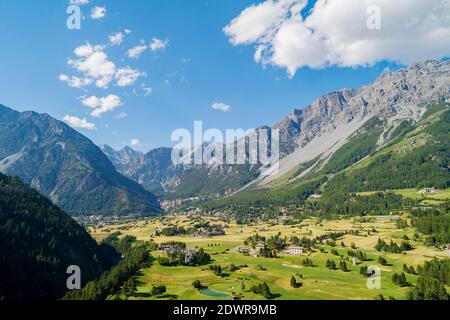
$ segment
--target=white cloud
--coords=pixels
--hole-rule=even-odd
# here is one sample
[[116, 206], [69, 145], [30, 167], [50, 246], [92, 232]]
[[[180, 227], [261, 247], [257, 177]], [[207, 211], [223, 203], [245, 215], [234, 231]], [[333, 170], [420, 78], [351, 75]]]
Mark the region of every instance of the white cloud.
[[146, 76], [147, 73], [128, 67], [117, 68], [115, 64], [110, 60], [104, 50], [106, 46], [93, 46], [88, 43], [75, 49], [74, 52], [78, 59], [68, 59], [68, 65], [77, 70], [82, 76], [78, 77], [74, 76], [70, 78], [70, 77], [64, 74], [59, 76], [60, 80], [67, 83], [72, 87], [81, 88], [89, 85], [93, 83], [99, 88], [107, 89], [114, 80], [117, 86], [124, 87], [132, 85], [136, 82], [138, 78]]
[[151, 43], [148, 46], [143, 39], [140, 44], [128, 50], [127, 54], [129, 58], [133, 59], [137, 59], [148, 49], [154, 52], [161, 50], [164, 50], [167, 46], [169, 42], [168, 40], [162, 40], [157, 38], [153, 38]]
[[70, 4], [79, 5], [84, 5], [90, 3], [90, 0], [70, 0]]
[[141, 45], [136, 46], [128, 50], [127, 54], [129, 58], [136, 59], [138, 59], [142, 54], [148, 48], [145, 44], [141, 44]]
[[125, 67], [125, 68], [118, 69], [116, 74], [115, 76], [117, 85], [120, 87], [124, 87], [132, 85], [136, 82], [139, 77], [143, 77], [147, 75], [146, 74], [137, 70], [133, 69], [129, 67]]
[[[302, 67], [323, 68], [332, 65], [343, 67], [365, 66], [385, 60], [406, 64], [428, 59], [438, 59], [450, 54], [450, 0], [414, 0], [402, 1], [380, 0], [346, 0], [344, 5], [340, 0], [318, 0], [311, 11], [305, 18], [299, 14], [307, 5], [308, 0], [267, 0], [257, 5], [249, 6], [223, 29], [233, 45], [255, 45], [255, 61], [264, 65], [269, 64], [287, 69], [291, 77]], [[371, 13], [367, 9], [376, 4], [381, 9], [381, 30], [370, 30], [367, 25]]]
[[140, 143], [139, 139], [133, 138], [135, 139], [131, 139], [130, 144], [132, 146], [139, 146], [140, 144]]
[[124, 112], [122, 112], [118, 114], [113, 118], [117, 119], [121, 119], [124, 118], [128, 116], [128, 114]]
[[82, 88], [91, 84], [92, 82], [92, 80], [88, 78], [81, 78], [74, 76], [70, 77], [64, 74], [62, 74], [59, 76], [59, 80], [67, 83], [70, 87], [77, 88]]
[[90, 44], [86, 44], [75, 49], [75, 55], [81, 58], [77, 60], [69, 59], [68, 64], [84, 75], [85, 78], [95, 82], [96, 86], [100, 88], [107, 88], [114, 77], [116, 73], [116, 67], [114, 63], [108, 59], [108, 57], [104, 51], [102, 46], [91, 46]]
[[94, 52], [101, 51], [105, 48], [104, 47], [99, 45], [95, 46], [93, 46], [88, 43], [86, 43], [86, 44], [76, 48], [74, 51], [75, 55], [78, 57], [84, 57], [84, 58], [88, 57], [94, 53]]
[[143, 84], [141, 85], [141, 89], [144, 93], [144, 96], [148, 96], [152, 94], [153, 93], [153, 89], [152, 88], [147, 86]]
[[95, 128], [95, 124], [88, 122], [85, 118], [81, 119], [74, 116], [67, 115], [62, 119], [66, 122], [72, 127], [75, 128], [81, 128], [90, 130], [94, 130]]
[[113, 45], [119, 45], [123, 42], [124, 38], [124, 33], [120, 32], [118, 32], [109, 36], [109, 42]]
[[101, 117], [105, 113], [112, 111], [118, 107], [122, 105], [120, 97], [113, 95], [109, 95], [105, 97], [99, 98], [95, 96], [87, 97], [83, 97], [81, 101], [83, 105], [84, 105], [92, 109], [94, 109], [91, 113], [92, 116], [97, 117]]
[[98, 20], [104, 18], [106, 15], [106, 11], [107, 13], [106, 7], [102, 7], [96, 6], [91, 10], [91, 19]]
[[169, 41], [167, 40], [162, 40], [157, 38], [153, 38], [151, 43], [149, 47], [150, 47], [151, 51], [156, 52], [156, 51], [165, 49], [167, 46]]
[[212, 109], [217, 110], [224, 112], [226, 112], [230, 111], [231, 108], [230, 105], [228, 105], [224, 103], [216, 102], [211, 107]]

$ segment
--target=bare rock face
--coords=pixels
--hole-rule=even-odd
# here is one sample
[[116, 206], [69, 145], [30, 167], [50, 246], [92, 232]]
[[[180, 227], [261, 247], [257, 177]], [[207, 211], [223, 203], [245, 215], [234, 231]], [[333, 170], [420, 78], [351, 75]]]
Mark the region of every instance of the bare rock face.
[[258, 184], [264, 185], [273, 181], [298, 165], [320, 157], [325, 160], [347, 142], [349, 137], [370, 119], [376, 116], [384, 118], [387, 124], [385, 131], [390, 131], [403, 120], [407, 119], [417, 122], [426, 111], [428, 106], [434, 102], [444, 102], [450, 100], [450, 62], [427, 61], [427, 62], [415, 64], [405, 69], [384, 74], [373, 84], [365, 87], [360, 90], [344, 90], [324, 95], [302, 110], [298, 110], [273, 126], [281, 131], [282, 143], [290, 142], [289, 147], [296, 146], [295, 150], [287, 155], [280, 163], [281, 167], [279, 173], [271, 177], [258, 179]]
[[347, 124], [355, 119], [370, 117], [377, 115], [386, 117], [404, 114], [417, 121], [426, 110], [427, 105], [431, 102], [441, 102], [449, 99], [450, 77], [450, 62], [428, 61], [420, 64], [415, 64], [406, 69], [384, 74], [373, 84], [358, 90], [353, 89], [337, 91], [321, 97], [301, 110], [295, 110], [288, 116], [273, 126], [274, 129], [279, 129], [282, 143], [293, 143], [293, 139], [297, 147], [304, 146], [315, 138], [325, 133]]
[[303, 109], [295, 109], [286, 117], [272, 126], [272, 128], [280, 130], [280, 153], [282, 157], [287, 156], [301, 146], [307, 143], [316, 136], [322, 133], [336, 128], [335, 118], [340, 115], [350, 99], [354, 97], [359, 91], [354, 89], [344, 89], [321, 97], [308, 106]]

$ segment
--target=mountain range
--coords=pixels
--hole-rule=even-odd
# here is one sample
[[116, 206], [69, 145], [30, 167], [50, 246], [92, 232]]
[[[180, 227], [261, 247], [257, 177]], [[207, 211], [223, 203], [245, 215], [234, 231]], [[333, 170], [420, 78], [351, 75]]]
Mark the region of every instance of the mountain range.
[[[161, 212], [158, 198], [165, 207], [173, 207], [185, 202], [223, 198], [239, 198], [250, 194], [267, 196], [267, 192], [280, 189], [289, 194], [320, 192], [335, 179], [355, 165], [390, 145], [409, 130], [420, 131], [432, 141], [437, 142], [424, 133], [425, 125], [418, 126], [433, 106], [438, 105], [445, 110], [450, 100], [450, 61], [425, 61], [397, 71], [384, 73], [372, 84], [359, 89], [343, 89], [320, 97], [305, 107], [293, 110], [289, 115], [272, 125], [260, 127], [280, 131], [280, 159], [278, 172], [270, 176], [260, 176], [260, 166], [247, 164], [235, 165], [212, 164], [208, 165], [174, 165], [171, 160], [172, 148], [153, 149], [146, 153], [136, 151], [129, 147], [117, 151], [107, 145], [96, 146], [93, 142], [65, 124], [48, 115], [31, 112], [18, 112], [0, 105], [0, 172], [20, 179], [49, 198], [67, 212], [73, 215], [151, 215]], [[415, 148], [409, 147], [407, 152], [416, 152]]]
[[[278, 129], [280, 133], [280, 168], [277, 174], [269, 176], [259, 176], [259, 166], [241, 165], [237, 166], [221, 165], [173, 166], [170, 160], [171, 148], [163, 148], [152, 150], [146, 154], [132, 150], [128, 146], [119, 152], [106, 145], [100, 147], [122, 174], [138, 182], [148, 190], [156, 193], [166, 200], [190, 200], [209, 198], [229, 197], [241, 192], [245, 194], [252, 190], [269, 189], [275, 186], [297, 186], [310, 179], [312, 175], [323, 177], [322, 173], [333, 174], [343, 171], [391, 143], [405, 127], [411, 129], [420, 122], [432, 105], [442, 103], [446, 109], [450, 100], [450, 62], [427, 61], [396, 71], [384, 73], [372, 84], [359, 89], [344, 89], [320, 97], [309, 105], [295, 110], [280, 121], [268, 127], [272, 129]], [[425, 129], [419, 126], [415, 131]], [[332, 164], [340, 161], [334, 168]]]
[[156, 197], [136, 182], [118, 173], [112, 163], [98, 147], [90, 140], [70, 127], [46, 114], [40, 114], [33, 112], [17, 112], [0, 104], [0, 172], [12, 176], [18, 176], [23, 181], [47, 197], [67, 212], [73, 215], [151, 215], [161, 211]]

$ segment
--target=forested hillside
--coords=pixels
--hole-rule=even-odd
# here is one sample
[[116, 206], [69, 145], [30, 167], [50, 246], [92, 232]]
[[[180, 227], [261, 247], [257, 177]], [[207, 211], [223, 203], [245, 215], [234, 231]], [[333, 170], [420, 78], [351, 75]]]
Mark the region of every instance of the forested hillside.
[[68, 215], [55, 206], [47, 199], [21, 182], [18, 178], [11, 178], [0, 174], [0, 300], [47, 299], [56, 299], [62, 297], [66, 291], [67, 269], [71, 264], [81, 267], [83, 284], [97, 276], [114, 265], [118, 260], [118, 254], [113, 248], [107, 245], [99, 246], [89, 234]]
[[350, 192], [373, 191], [383, 191], [389, 189], [415, 188], [430, 187], [444, 189], [450, 187], [450, 111], [446, 105], [442, 104], [430, 109], [430, 113], [426, 114], [423, 120], [411, 127], [410, 131], [393, 140], [391, 144], [375, 153], [366, 161], [332, 178], [327, 185], [326, 192], [331, 194], [344, 190]]
[[[380, 212], [414, 206], [415, 202], [385, 191], [398, 189], [427, 187], [441, 189], [450, 188], [450, 112], [448, 104], [442, 103], [431, 105], [420, 121], [415, 124], [403, 120], [390, 134], [390, 138], [383, 145], [379, 144], [380, 137], [384, 136], [385, 121], [377, 117], [370, 120], [359, 130], [323, 165], [323, 160], [317, 160], [293, 170], [266, 187], [254, 186], [226, 198], [210, 201], [205, 207], [206, 209], [221, 208], [238, 205], [261, 206], [305, 206], [307, 198], [314, 194], [321, 195], [320, 200], [306, 204], [306, 208], [319, 214], [359, 214], [363, 212]], [[312, 170], [300, 178], [295, 178], [310, 167]], [[361, 192], [374, 192], [374, 194], [356, 195]]]

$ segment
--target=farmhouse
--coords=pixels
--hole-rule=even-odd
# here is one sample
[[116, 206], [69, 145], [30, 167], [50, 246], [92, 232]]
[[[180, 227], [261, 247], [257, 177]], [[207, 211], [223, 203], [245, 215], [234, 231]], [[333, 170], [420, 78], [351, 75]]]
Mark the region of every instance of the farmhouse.
[[163, 244], [165, 245], [161, 245], [159, 249], [164, 252], [168, 253], [176, 251], [184, 250], [184, 247], [179, 244]]
[[303, 248], [299, 247], [290, 247], [286, 252], [287, 254], [292, 255], [302, 255], [303, 253]]
[[183, 252], [185, 256], [185, 263], [190, 263], [192, 260], [196, 252], [195, 250], [191, 249], [187, 249], [183, 250]]
[[425, 188], [421, 190], [418, 192], [421, 194], [438, 193], [441, 191], [433, 188]]
[[239, 253], [247, 255], [250, 254], [250, 249], [248, 248], [239, 248], [238, 251]]
[[178, 254], [184, 254], [184, 262], [189, 264], [192, 260], [196, 252], [196, 250], [191, 249], [187, 249], [177, 244], [166, 244], [168, 245], [164, 245], [160, 246], [160, 250], [165, 252], [165, 253], [169, 255]]
[[256, 253], [260, 253], [261, 251], [265, 249], [265, 244], [261, 243], [260, 243], [256, 245], [255, 248]]
[[222, 236], [226, 234], [225, 233], [223, 230], [215, 230], [211, 231], [207, 230], [197, 230], [191, 235], [193, 236], [191, 237], [204, 239], [218, 236]]

